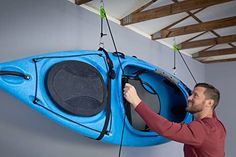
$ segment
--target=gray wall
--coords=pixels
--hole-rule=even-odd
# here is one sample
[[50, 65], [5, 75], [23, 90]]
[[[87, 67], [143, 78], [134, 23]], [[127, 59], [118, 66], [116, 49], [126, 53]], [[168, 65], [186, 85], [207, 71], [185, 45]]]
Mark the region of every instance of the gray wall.
[[227, 130], [226, 151], [226, 155], [227, 157], [231, 157], [235, 156], [236, 152], [236, 134], [235, 136], [236, 130], [236, 113], [235, 115], [236, 108], [235, 104], [236, 92], [236, 62], [229, 62], [227, 63], [210, 64], [206, 66], [206, 78], [207, 82], [209, 82], [217, 86], [221, 93], [221, 98], [219, 106], [217, 108], [219, 118], [220, 118], [225, 125], [225, 126]]
[[[18, 1], [0, 0], [0, 62], [6, 61], [33, 55], [62, 50], [83, 49], [97, 49], [99, 40], [100, 22], [99, 16], [69, 2], [65, 0], [16, 0]], [[84, 137], [69, 130], [49, 120], [45, 117], [23, 104], [13, 97], [0, 90], [0, 104], [1, 108], [0, 113], [0, 157], [13, 157], [17, 156], [32, 157], [30, 156], [39, 157], [54, 156], [61, 157], [86, 156], [90, 157], [94, 156], [99, 157], [107, 156], [112, 157], [118, 156], [119, 147], [111, 144], [107, 144]], [[172, 73], [173, 63], [173, 53], [171, 49], [165, 46], [141, 36], [132, 31], [111, 22], [111, 27], [117, 44], [118, 50], [130, 55], [134, 55], [145, 60], [161, 67]], [[174, 142], [170, 142], [162, 145], [140, 148], [124, 147], [122, 151], [122, 157], [129, 157], [133, 156], [140, 157], [145, 156], [152, 157], [156, 156], [161, 157], [171, 156], [179, 157], [183, 157], [182, 144]], [[205, 65], [197, 62], [186, 56], [184, 56], [198, 82], [205, 81]], [[193, 87], [194, 83], [182, 61], [178, 55], [177, 60], [177, 76], [190, 87]], [[109, 35], [105, 39], [105, 48], [110, 51], [114, 51]]]

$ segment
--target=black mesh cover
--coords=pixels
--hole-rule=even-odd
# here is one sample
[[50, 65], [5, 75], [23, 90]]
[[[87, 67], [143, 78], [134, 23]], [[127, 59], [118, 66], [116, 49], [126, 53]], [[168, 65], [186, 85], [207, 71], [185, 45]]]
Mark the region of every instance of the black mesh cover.
[[47, 74], [46, 80], [46, 84], [49, 94], [51, 98], [56, 104], [59, 107], [68, 113], [80, 116], [91, 116], [95, 115], [101, 111], [102, 111], [106, 103], [106, 99], [107, 95], [106, 87], [103, 79], [101, 75], [96, 68], [88, 64], [83, 62], [70, 60], [71, 61], [65, 61], [54, 64], [50, 69]]

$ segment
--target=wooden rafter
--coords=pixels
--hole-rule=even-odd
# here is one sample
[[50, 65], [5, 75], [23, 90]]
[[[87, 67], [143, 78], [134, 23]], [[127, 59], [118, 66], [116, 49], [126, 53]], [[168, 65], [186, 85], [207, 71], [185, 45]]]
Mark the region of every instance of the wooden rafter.
[[236, 58], [230, 58], [228, 59], [224, 59], [210, 60], [199, 60], [200, 62], [205, 63], [214, 63], [225, 62], [229, 62], [236, 61]]
[[[203, 23], [201, 20], [192, 13], [189, 11], [187, 11], [188, 15], [189, 15], [197, 21], [197, 22], [202, 23]], [[209, 31], [217, 37], [220, 37], [220, 35], [213, 30]], [[233, 44], [229, 43], [228, 43], [231, 47], [235, 47]], [[171, 1], [178, 2], [177, 0], [173, 0]]]
[[168, 5], [152, 9], [145, 11], [140, 12], [133, 14], [131, 14], [121, 19], [121, 25], [127, 25], [144, 21], [162, 17], [171, 15], [184, 12], [189, 11], [196, 9], [202, 8], [214, 5], [227, 2], [232, 0], [192, 0], [186, 0], [188, 1], [183, 1], [181, 2]]
[[[221, 37], [219, 34], [212, 30], [210, 32], [214, 34], [216, 37]], [[235, 47], [232, 43], [228, 43], [228, 45], [232, 46], [230, 47]]]
[[[200, 36], [208, 32], [206, 31], [204, 32], [203, 32], [185, 41], [178, 45], [180, 48], [181, 46], [182, 43], [187, 43]], [[209, 32], [213, 33], [216, 37], [220, 38], [221, 36], [219, 34], [212, 30], [212, 31]], [[233, 44], [228, 42], [228, 45], [232, 46], [230, 47], [235, 47]], [[187, 48], [186, 47], [186, 49], [187, 49]]]
[[236, 48], [228, 48], [226, 49], [213, 50], [207, 51], [201, 51], [193, 54], [192, 57], [195, 58], [199, 58], [210, 57], [219, 56], [223, 55], [236, 54]]
[[[195, 14], [201, 11], [206, 8], [207, 7], [203, 8], [193, 13], [189, 11], [187, 11], [188, 15], [189, 18], [190, 16], [194, 18], [198, 23], [203, 23], [200, 19], [195, 16]], [[168, 29], [180, 22], [183, 21], [182, 18], [181, 20], [174, 23], [168, 27], [163, 28], [162, 30]], [[204, 32], [196, 36], [191, 38], [184, 42], [190, 41], [206, 33], [207, 31]], [[220, 35], [213, 30], [209, 31], [217, 37], [220, 37]], [[151, 35], [152, 39], [153, 40], [157, 39], [155, 37], [156, 34], [158, 37], [159, 33], [155, 33]], [[233, 44], [229, 43], [228, 43], [231, 47], [235, 47]], [[171, 0], [176, 3], [179, 1], [177, 0]]]
[[140, 12], [149, 6], [156, 2], [158, 0], [151, 0], [151, 1], [139, 8], [130, 14], [140, 13], [138, 12]]
[[93, 1], [91, 0], [75, 0], [75, 4], [80, 5], [81, 5], [88, 2]]
[[207, 33], [207, 31], [203, 32], [193, 37], [188, 39], [189, 40], [183, 41], [185, 42], [189, 42], [193, 40], [198, 37], [202, 36], [202, 35]]
[[228, 35], [230, 36], [226, 36], [215, 38], [213, 38], [201, 40], [192, 41], [188, 42], [184, 42], [178, 45], [179, 48], [182, 49], [186, 49], [199, 47], [208, 46], [222, 44], [227, 43], [236, 42], [236, 35]]
[[200, 32], [206, 31], [210, 31], [216, 29], [227, 27], [234, 26], [236, 25], [236, 16], [235, 16], [233, 17], [232, 17], [216, 20], [203, 23], [190, 25], [182, 27], [170, 29], [159, 31], [161, 32], [156, 32], [159, 33], [155, 35], [156, 39], [158, 39], [183, 35]]
[[215, 47], [215, 45], [211, 45], [213, 46], [210, 46], [200, 51], [204, 52], [214, 47]]
[[[162, 29], [163, 30], [169, 29], [170, 28], [183, 21], [192, 16], [190, 15], [187, 16], [169, 25]], [[153, 33], [151, 36], [152, 40], [156, 40], [158, 38], [154, 36], [156, 35], [157, 33], [159, 37], [159, 32], [156, 33]], [[201, 8], [203, 9], [200, 9], [192, 13], [193, 15], [196, 14], [205, 9], [206, 8]]]
[[[195, 14], [189, 11], [186, 11], [188, 14], [189, 15], [194, 18], [197, 22], [202, 23], [202, 21], [194, 15]], [[179, 3], [178, 0], [172, 0], [173, 2], [178, 3]], [[205, 6], [205, 8], [206, 8], [206, 7]]]

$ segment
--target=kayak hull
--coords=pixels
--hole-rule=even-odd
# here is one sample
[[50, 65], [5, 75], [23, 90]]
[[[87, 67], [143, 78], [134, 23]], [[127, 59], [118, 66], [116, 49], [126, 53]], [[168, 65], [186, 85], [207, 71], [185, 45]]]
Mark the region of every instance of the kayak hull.
[[[32, 108], [36, 110], [54, 121], [79, 133], [85, 136], [93, 139], [97, 139], [101, 133], [105, 123], [107, 114], [107, 106], [110, 105], [111, 111], [108, 124], [104, 135], [101, 140], [108, 143], [119, 144], [123, 138], [122, 144], [126, 146], [147, 146], [160, 144], [170, 141], [152, 131], [146, 131], [135, 128], [127, 116], [134, 113], [128, 113], [122, 91], [125, 77], [132, 79], [137, 78], [145, 90], [153, 95], [158, 95], [159, 107], [158, 115], [159, 114], [172, 121], [189, 123], [192, 119], [192, 115], [186, 112], [180, 113], [172, 112], [173, 108], [185, 108], [187, 104], [187, 98], [189, 94], [189, 89], [178, 79], [164, 71], [160, 68], [134, 57], [126, 56], [121, 56], [108, 53], [109, 57], [113, 64], [113, 69], [115, 73], [115, 78], [110, 80], [110, 91], [108, 91], [109, 77], [109, 66], [107, 62], [107, 56], [101, 51], [81, 50], [83, 51], [68, 51], [58, 52], [26, 58], [18, 60], [0, 64], [0, 71], [9, 72], [17, 72], [28, 77], [28, 79], [18, 76], [10, 74], [0, 75], [0, 88], [10, 93]], [[85, 106], [83, 114], [79, 107], [83, 107], [83, 103], [78, 103], [76, 110], [65, 107], [74, 103], [78, 100], [82, 102], [89, 103]], [[99, 100], [97, 107], [91, 107], [91, 110], [85, 108], [92, 105], [95, 100]], [[74, 74], [72, 71], [81, 68], [80, 75]], [[53, 69], [56, 65], [63, 62], [71, 64], [66, 66], [62, 64]], [[82, 70], [87, 68], [91, 70], [91, 75]], [[59, 68], [61, 69], [51, 75], [50, 71]], [[75, 95], [73, 101], [67, 101], [71, 95]], [[51, 83], [55, 88], [50, 91]], [[65, 108], [60, 107], [60, 102], [63, 104]], [[57, 91], [61, 91], [61, 95], [57, 95]], [[51, 94], [54, 89], [56, 94]], [[100, 108], [93, 112], [89, 112], [98, 108]], [[64, 97], [61, 101], [56, 100]], [[86, 67], [81, 67], [81, 63]], [[75, 69], [77, 63], [80, 63]], [[66, 75], [64, 80], [62, 77]], [[68, 89], [71, 93], [67, 93]], [[75, 65], [70, 63], [76, 63]], [[110, 99], [106, 99], [110, 96]]]

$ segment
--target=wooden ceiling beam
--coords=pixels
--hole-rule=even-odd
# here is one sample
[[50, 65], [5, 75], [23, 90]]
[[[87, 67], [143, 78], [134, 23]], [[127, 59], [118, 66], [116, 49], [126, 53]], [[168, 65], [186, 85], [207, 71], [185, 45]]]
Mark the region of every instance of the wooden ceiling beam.
[[[201, 11], [207, 8], [208, 7], [203, 7], [205, 8], [202, 8], [192, 13], [193, 12], [187, 11], [188, 14], [189, 15], [181, 19], [166, 27], [161, 30], [160, 31], [168, 29], [172, 27], [181, 22], [190, 17], [193, 17], [197, 22], [202, 23], [202, 21], [198, 19], [195, 15], [196, 14]], [[151, 36], [152, 40], [154, 40], [158, 39], [159, 35], [159, 32], [155, 32], [157, 33], [153, 33]], [[187, 40], [187, 41], [185, 42], [190, 41], [206, 33], [207, 32], [204, 32], [194, 37]], [[180, 1], [176, 0], [172, 0], [173, 2], [177, 3]], [[155, 35], [158, 35], [156, 38]]]
[[226, 49], [213, 50], [207, 51], [202, 51], [192, 54], [192, 57], [196, 59], [199, 58], [210, 57], [219, 56], [223, 55], [236, 54], [236, 48], [228, 48]]
[[75, 0], [75, 4], [80, 5], [84, 4], [93, 0]]
[[[197, 21], [197, 22], [202, 23], [202, 21], [194, 15], [195, 14], [189, 11], [187, 11], [185, 12]], [[172, 0], [173, 2], [178, 3], [180, 2], [177, 0]], [[205, 6], [204, 8], [206, 8]]]
[[[195, 19], [198, 23], [203, 23], [200, 19], [195, 16], [194, 13], [193, 13], [189, 11], [187, 11], [188, 15], [189, 15]], [[209, 31], [217, 37], [220, 37], [220, 35], [213, 30]], [[235, 47], [233, 44], [229, 43], [227, 44], [231, 46], [231, 47]], [[178, 0], [177, 0], [173, 0], [171, 1], [178, 2]], [[197, 37], [197, 36], [196, 35], [196, 37]]]
[[[162, 29], [163, 30], [169, 29], [170, 28], [183, 21], [192, 16], [190, 15], [187, 16], [169, 25]], [[205, 9], [206, 8], [201, 8], [203, 9], [200, 9], [192, 13], [192, 14], [196, 14]], [[152, 40], [156, 40], [155, 35], [157, 33], [153, 33], [151, 36]]]
[[236, 16], [232, 17], [217, 20], [205, 22], [203, 23], [190, 25], [177, 28], [170, 29], [164, 30], [162, 30], [154, 34], [153, 36], [155, 36], [155, 39], [159, 39], [171, 37], [183, 35], [200, 32], [207, 31], [211, 31], [215, 29], [218, 29], [226, 27], [235, 26], [236, 24]]
[[133, 14], [131, 14], [121, 19], [121, 25], [127, 25], [136, 23], [144, 21], [162, 17], [180, 13], [206, 7], [218, 4], [227, 2], [233, 0], [192, 0], [189, 0], [185, 1], [181, 1], [181, 2], [168, 5], [152, 9], [140, 12]]
[[[209, 31], [217, 37], [221, 37], [219, 34], [212, 30], [213, 31]], [[228, 45], [232, 46], [230, 47], [235, 47], [232, 43], [228, 43]]]
[[228, 59], [224, 59], [210, 60], [206, 61], [208, 60], [197, 60], [203, 63], [209, 64], [210, 63], [214, 63], [225, 62], [229, 62], [236, 61], [236, 58], [232, 58]]
[[179, 47], [177, 48], [183, 49], [187, 49], [201, 47], [214, 45], [223, 44], [227, 43], [236, 42], [236, 35], [227, 35], [229, 36], [224, 36], [216, 38], [212, 38], [208, 39], [200, 40], [185, 42], [182, 43], [177, 45]]

